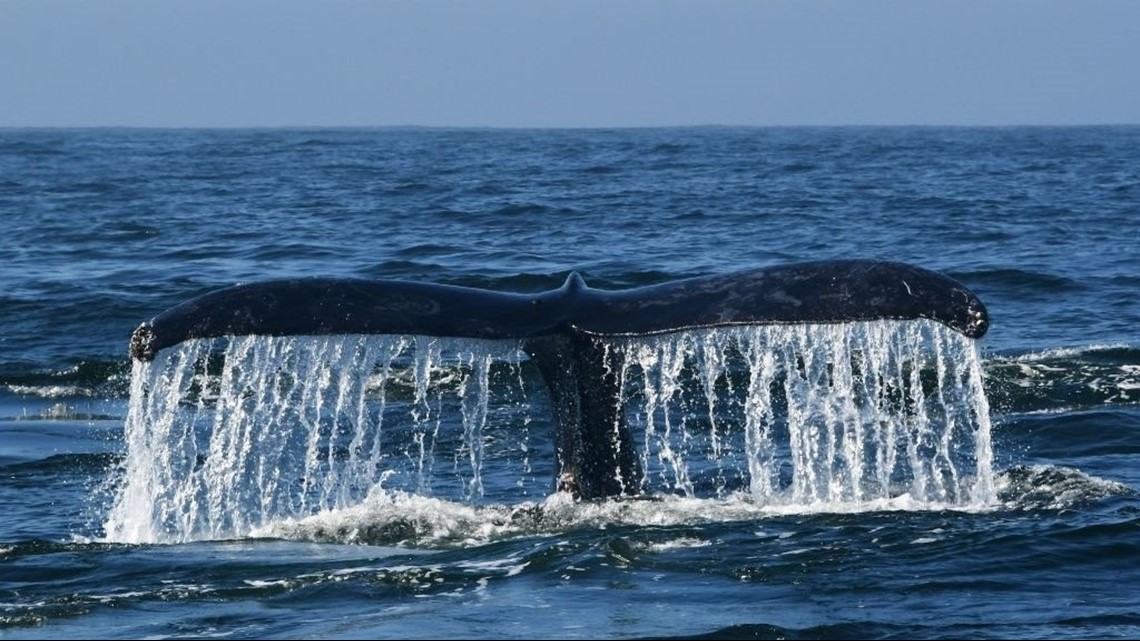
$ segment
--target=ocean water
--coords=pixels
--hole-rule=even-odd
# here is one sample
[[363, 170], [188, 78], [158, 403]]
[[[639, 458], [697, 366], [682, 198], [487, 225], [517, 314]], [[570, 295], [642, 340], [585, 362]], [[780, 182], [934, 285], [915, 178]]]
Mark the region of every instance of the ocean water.
[[[693, 128], [584, 130], [368, 129], [135, 130], [0, 130], [0, 636], [14, 638], [268, 637], [687, 638], [1140, 638], [1140, 133], [1140, 126], [1074, 128]], [[578, 502], [554, 489], [554, 430], [542, 380], [515, 344], [346, 336], [199, 340], [166, 350], [150, 366], [129, 362], [126, 343], [136, 325], [187, 299], [230, 284], [308, 275], [403, 279], [523, 292], [553, 289], [575, 269], [595, 288], [617, 289], [813, 259], [893, 259], [940, 271], [970, 287], [989, 306], [991, 330], [977, 342], [925, 321], [720, 330], [629, 340], [623, 399], [646, 474], [643, 498]]]

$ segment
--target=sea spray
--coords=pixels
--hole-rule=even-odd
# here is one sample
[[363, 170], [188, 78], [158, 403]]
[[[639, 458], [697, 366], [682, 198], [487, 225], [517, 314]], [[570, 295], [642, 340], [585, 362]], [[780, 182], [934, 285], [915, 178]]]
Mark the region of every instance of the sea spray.
[[[523, 496], [544, 496], [553, 489], [553, 435], [548, 404], [519, 343], [419, 337], [417, 336], [248, 337], [189, 341], [161, 352], [152, 363], [134, 363], [125, 433], [127, 452], [117, 479], [116, 499], [104, 526], [108, 541], [171, 542], [250, 536], [284, 523], [344, 510], [391, 491], [463, 504], [488, 505], [486, 490], [494, 488], [494, 505], [511, 489]], [[989, 421], [977, 344], [932, 321], [876, 321], [830, 325], [744, 326], [610, 340], [608, 348], [621, 354], [621, 397], [645, 473], [641, 489], [647, 494], [740, 501], [772, 509], [872, 509], [905, 496], [907, 505], [972, 506], [994, 503]]]

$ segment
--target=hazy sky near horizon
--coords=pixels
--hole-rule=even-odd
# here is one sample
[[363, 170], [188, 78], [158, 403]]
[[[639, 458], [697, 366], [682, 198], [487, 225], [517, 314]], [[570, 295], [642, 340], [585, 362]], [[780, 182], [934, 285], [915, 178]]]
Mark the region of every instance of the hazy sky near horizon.
[[484, 0], [478, 1], [300, 0], [0, 0], [0, 126], [383, 126], [394, 125], [536, 127], [707, 125], [955, 124], [964, 125], [1140, 123], [1140, 2], [1129, 0], [755, 0]]

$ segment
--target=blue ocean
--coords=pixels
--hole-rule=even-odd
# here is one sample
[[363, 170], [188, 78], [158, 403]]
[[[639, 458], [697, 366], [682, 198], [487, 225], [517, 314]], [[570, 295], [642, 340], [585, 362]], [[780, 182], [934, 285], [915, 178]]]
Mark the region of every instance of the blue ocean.
[[[0, 638], [1138, 638], [1140, 629], [1140, 126], [956, 128], [924, 127], [553, 129], [0, 129], [0, 587]], [[525, 293], [556, 289], [576, 270], [592, 288], [612, 291], [814, 260], [894, 260], [942, 273], [971, 289], [988, 307], [991, 329], [977, 341], [923, 319], [715, 329], [622, 339], [621, 397], [645, 477], [637, 496], [581, 500], [557, 489], [552, 405], [534, 364], [513, 343], [419, 336], [236, 336], [186, 341], [145, 364], [128, 357], [128, 341], [138, 325], [192, 298], [235, 284], [304, 277], [392, 279]]]

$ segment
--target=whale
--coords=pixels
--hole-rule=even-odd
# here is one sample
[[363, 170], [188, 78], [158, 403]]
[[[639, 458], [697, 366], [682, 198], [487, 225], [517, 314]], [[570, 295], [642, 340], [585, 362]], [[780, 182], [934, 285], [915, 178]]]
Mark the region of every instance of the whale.
[[925, 319], [938, 322], [971, 339], [982, 338], [990, 326], [984, 303], [962, 283], [942, 273], [902, 262], [852, 259], [796, 263], [684, 279], [622, 290], [593, 289], [578, 272], [571, 272], [559, 288], [530, 294], [415, 281], [317, 277], [271, 280], [235, 285], [192, 298], [141, 323], [129, 338], [129, 355], [138, 362], [152, 361], [161, 351], [191, 339], [242, 336], [299, 336], [341, 334], [387, 334], [519, 341], [549, 389], [555, 426], [555, 489], [585, 500], [638, 495], [643, 473], [620, 402], [622, 350], [607, 349], [607, 342], [619, 337], [633, 337], [738, 325], [829, 324], [863, 321]]

